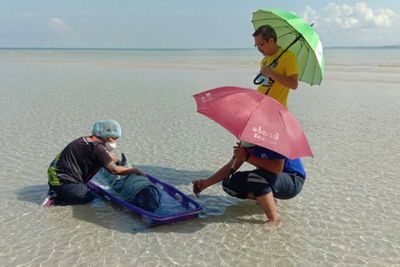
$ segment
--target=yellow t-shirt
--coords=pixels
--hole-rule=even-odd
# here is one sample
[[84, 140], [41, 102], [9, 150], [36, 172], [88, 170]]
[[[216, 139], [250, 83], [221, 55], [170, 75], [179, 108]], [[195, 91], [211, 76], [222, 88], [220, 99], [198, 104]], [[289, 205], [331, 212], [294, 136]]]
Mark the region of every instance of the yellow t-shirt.
[[[261, 84], [258, 86], [257, 90], [262, 93], [265, 94], [270, 87], [268, 95], [278, 101], [286, 107], [287, 107], [288, 96], [291, 89], [283, 85], [276, 81], [269, 79], [268, 84], [265, 85]], [[279, 75], [290, 76], [298, 73], [297, 65], [297, 61], [295, 55], [290, 51], [286, 51], [278, 60], [277, 64], [274, 66], [272, 66], [272, 70]], [[272, 56], [267, 56], [262, 59], [261, 64], [261, 68], [267, 66], [278, 56], [282, 53], [283, 49], [279, 48], [276, 54]]]

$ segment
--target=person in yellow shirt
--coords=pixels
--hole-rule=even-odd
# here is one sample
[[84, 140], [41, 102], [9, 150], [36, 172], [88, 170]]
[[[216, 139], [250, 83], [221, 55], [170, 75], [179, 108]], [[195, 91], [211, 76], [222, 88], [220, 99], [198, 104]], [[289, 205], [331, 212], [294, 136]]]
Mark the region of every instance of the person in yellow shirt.
[[270, 25], [262, 25], [253, 34], [255, 45], [259, 51], [264, 57], [261, 62], [260, 74], [263, 75], [259, 77], [261, 84], [259, 85], [257, 90], [262, 93], [272, 97], [278, 101], [286, 107], [288, 106], [288, 97], [290, 89], [296, 90], [298, 86], [298, 73], [296, 56], [289, 50], [286, 51], [277, 45], [277, 36], [275, 31]]

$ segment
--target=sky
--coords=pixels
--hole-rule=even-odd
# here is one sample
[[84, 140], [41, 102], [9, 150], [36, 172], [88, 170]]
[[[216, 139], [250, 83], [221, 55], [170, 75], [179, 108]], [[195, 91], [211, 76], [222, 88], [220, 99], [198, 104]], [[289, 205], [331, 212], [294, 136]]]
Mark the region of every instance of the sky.
[[353, 1], [349, 0], [342, 1], [336, 0], [329, 1], [317, 0], [301, 1], [220, 0], [62, 0], [0, 0], [0, 48], [16, 47], [91, 48], [126, 48], [163, 49], [186, 48], [251, 48], [255, 44], [252, 35], [254, 30], [251, 23], [253, 12], [259, 9], [276, 8], [293, 12], [310, 23], [314, 22], [314, 28], [319, 34], [324, 47], [347, 46], [375, 46], [400, 45], [400, 1], [390, 0]]

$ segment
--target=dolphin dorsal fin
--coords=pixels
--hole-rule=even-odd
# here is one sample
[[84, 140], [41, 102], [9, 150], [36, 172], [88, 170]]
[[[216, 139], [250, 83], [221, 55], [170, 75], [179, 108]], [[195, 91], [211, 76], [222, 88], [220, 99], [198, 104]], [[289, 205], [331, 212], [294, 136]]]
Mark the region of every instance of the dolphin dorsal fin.
[[121, 166], [126, 166], [127, 162], [127, 161], [126, 157], [124, 153], [121, 153]]

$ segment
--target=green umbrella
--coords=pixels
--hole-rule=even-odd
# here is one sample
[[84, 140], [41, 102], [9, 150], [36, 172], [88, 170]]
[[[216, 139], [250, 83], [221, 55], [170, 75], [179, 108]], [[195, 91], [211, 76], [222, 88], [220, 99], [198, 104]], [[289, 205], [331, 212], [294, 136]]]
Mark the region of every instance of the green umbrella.
[[299, 75], [299, 80], [311, 85], [320, 84], [324, 76], [324, 58], [322, 45], [319, 36], [309, 24], [291, 12], [288, 12], [276, 9], [272, 9], [270, 10], [259, 10], [253, 13], [253, 17], [252, 22], [255, 29], [263, 25], [269, 25], [273, 27], [277, 34], [277, 43], [286, 50], [290, 50], [296, 55], [297, 59]]

